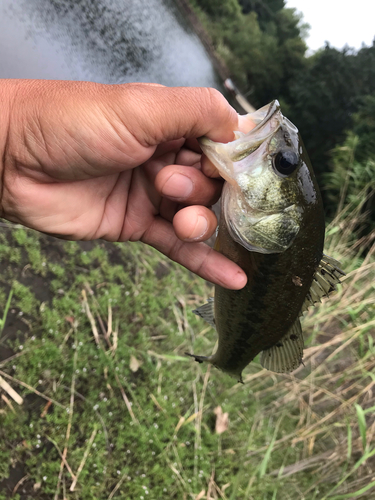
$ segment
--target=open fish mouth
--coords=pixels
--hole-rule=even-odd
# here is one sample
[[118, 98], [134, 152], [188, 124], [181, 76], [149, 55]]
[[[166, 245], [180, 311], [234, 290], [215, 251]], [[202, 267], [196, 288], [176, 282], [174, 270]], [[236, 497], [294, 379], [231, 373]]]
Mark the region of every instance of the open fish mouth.
[[236, 185], [238, 174], [245, 172], [248, 167], [246, 158], [254, 154], [260, 147], [263, 151], [262, 145], [266, 146], [269, 141], [282, 125], [284, 118], [281, 113], [279, 103], [275, 100], [270, 104], [251, 114], [248, 119], [257, 125], [246, 134], [239, 131], [234, 131], [236, 139], [228, 143], [217, 143], [205, 137], [200, 137], [199, 142], [203, 152], [212, 162], [218, 170], [220, 174], [225, 180], [233, 185]]
[[274, 116], [274, 114], [280, 111], [280, 105], [278, 101], [279, 100], [275, 100], [270, 103], [264, 106], [255, 112], [251, 114], [251, 120], [257, 125], [251, 131], [252, 134], [254, 134], [268, 121]]

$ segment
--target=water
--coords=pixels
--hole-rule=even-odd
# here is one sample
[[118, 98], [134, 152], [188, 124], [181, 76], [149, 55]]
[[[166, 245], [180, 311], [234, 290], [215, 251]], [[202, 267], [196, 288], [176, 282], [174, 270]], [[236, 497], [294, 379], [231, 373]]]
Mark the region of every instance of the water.
[[170, 86], [212, 86], [221, 89], [221, 85], [210, 60], [200, 41], [171, 0], [0, 0], [0, 78], [25, 78], [82, 80], [106, 83], [145, 82], [155, 82]]

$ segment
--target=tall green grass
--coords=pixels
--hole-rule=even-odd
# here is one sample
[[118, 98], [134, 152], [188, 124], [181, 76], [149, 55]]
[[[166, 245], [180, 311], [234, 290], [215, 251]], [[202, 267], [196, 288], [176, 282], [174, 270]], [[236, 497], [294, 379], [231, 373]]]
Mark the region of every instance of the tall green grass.
[[[276, 375], [263, 369], [256, 359], [245, 371], [245, 385], [233, 384], [233, 380], [216, 369], [199, 365], [182, 355], [186, 351], [209, 353], [215, 349], [216, 333], [190, 311], [212, 294], [212, 287], [147, 247], [136, 244], [81, 244], [57, 241], [22, 228], [4, 228], [0, 237], [0, 256], [3, 271], [0, 284], [0, 315], [4, 322], [0, 345], [8, 355], [0, 364], [0, 375], [25, 399], [21, 406], [0, 388], [0, 497], [52, 499], [181, 499], [328, 500], [373, 498], [375, 493], [375, 417], [374, 337], [375, 331], [374, 281], [375, 275], [374, 244], [366, 254], [353, 234], [363, 217], [360, 205], [345, 208], [327, 228], [326, 253], [341, 261], [347, 275], [336, 294], [308, 312], [303, 321], [306, 343], [304, 365], [291, 374]], [[217, 406], [229, 415], [229, 429], [216, 433]]]

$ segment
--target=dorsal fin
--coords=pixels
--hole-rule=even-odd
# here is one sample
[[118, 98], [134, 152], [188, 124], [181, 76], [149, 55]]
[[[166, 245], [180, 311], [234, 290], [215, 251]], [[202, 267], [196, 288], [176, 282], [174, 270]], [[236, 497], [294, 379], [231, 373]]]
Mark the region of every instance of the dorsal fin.
[[204, 304], [191, 312], [199, 316], [212, 326], [213, 328], [217, 328], [215, 327], [214, 310], [214, 298], [212, 297], [208, 299], [207, 303]]
[[286, 373], [294, 370], [301, 364], [303, 355], [304, 342], [301, 325], [299, 319], [297, 319], [285, 336], [276, 344], [269, 349], [262, 351], [260, 358], [260, 362], [263, 367], [271, 371], [278, 373]]

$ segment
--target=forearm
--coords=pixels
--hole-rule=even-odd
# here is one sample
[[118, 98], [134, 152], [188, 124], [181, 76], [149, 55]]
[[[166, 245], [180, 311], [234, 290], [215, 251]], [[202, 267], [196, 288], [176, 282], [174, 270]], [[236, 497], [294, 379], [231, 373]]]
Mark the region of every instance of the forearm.
[[12, 105], [15, 92], [15, 86], [13, 80], [0, 80], [0, 118], [1, 116], [0, 125], [0, 216], [3, 216], [3, 206], [2, 202], [3, 200], [4, 178], [6, 165], [8, 161], [8, 151], [10, 127]]

